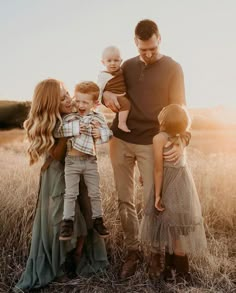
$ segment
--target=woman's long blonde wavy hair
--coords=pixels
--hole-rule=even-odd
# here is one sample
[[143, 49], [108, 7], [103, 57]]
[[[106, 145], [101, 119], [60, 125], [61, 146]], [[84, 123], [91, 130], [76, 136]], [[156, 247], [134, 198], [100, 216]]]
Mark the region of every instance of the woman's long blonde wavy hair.
[[27, 149], [30, 159], [30, 165], [31, 165], [38, 161], [39, 157], [51, 149], [54, 144], [53, 131], [56, 124], [57, 119], [62, 119], [59, 112], [61, 89], [60, 91], [61, 82], [57, 80], [53, 79], [42, 80], [35, 88], [31, 108], [29, 113], [28, 118], [24, 123], [24, 127], [26, 131], [26, 134], [30, 144], [28, 150]]

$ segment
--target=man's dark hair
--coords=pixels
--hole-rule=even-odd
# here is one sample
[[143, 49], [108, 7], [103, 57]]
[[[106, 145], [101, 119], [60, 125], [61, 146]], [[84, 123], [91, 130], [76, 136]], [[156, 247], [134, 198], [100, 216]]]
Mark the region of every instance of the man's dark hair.
[[139, 39], [144, 41], [150, 39], [153, 35], [154, 34], [157, 36], [159, 36], [159, 32], [157, 24], [153, 21], [148, 19], [143, 19], [145, 20], [141, 20], [136, 26], [135, 31], [135, 36]]

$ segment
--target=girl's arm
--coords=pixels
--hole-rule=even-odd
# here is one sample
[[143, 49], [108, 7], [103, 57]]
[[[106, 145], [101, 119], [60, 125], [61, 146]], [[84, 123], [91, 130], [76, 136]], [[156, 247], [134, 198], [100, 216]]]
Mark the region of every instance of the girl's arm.
[[160, 201], [161, 199], [161, 193], [163, 177], [163, 149], [168, 140], [167, 139], [163, 134], [160, 133], [153, 138], [154, 158], [154, 174], [155, 194], [155, 206], [158, 211], [163, 211], [164, 209], [161, 205]]
[[67, 142], [67, 138], [63, 138], [65, 137], [58, 139], [56, 143], [54, 145], [50, 150], [49, 153], [53, 159], [60, 161], [63, 161], [65, 157], [66, 153]]

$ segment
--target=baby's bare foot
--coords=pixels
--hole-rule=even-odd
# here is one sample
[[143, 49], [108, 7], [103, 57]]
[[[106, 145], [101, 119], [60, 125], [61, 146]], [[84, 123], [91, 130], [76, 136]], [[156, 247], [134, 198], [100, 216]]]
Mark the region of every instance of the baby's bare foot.
[[118, 126], [118, 128], [125, 132], [131, 132], [131, 129], [130, 131], [125, 123], [119, 123]]

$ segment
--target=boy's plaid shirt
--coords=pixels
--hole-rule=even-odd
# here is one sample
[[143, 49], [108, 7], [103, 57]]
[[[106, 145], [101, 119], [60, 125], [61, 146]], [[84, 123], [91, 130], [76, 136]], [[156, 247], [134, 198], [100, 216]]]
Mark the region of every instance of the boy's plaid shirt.
[[[77, 150], [86, 154], [92, 155], [96, 155], [96, 151], [95, 144], [100, 144], [108, 142], [112, 135], [112, 131], [109, 128], [103, 115], [98, 112], [92, 111], [85, 116], [81, 116], [77, 113], [69, 114], [63, 117], [62, 122], [62, 126], [59, 120], [54, 130], [54, 138], [67, 137], [71, 137], [70, 139], [72, 147]], [[100, 124], [99, 128], [101, 135], [101, 139], [94, 139], [92, 135], [92, 127], [91, 122], [97, 122]], [[83, 129], [84, 127], [86, 132], [80, 133], [80, 127], [83, 123]]]

